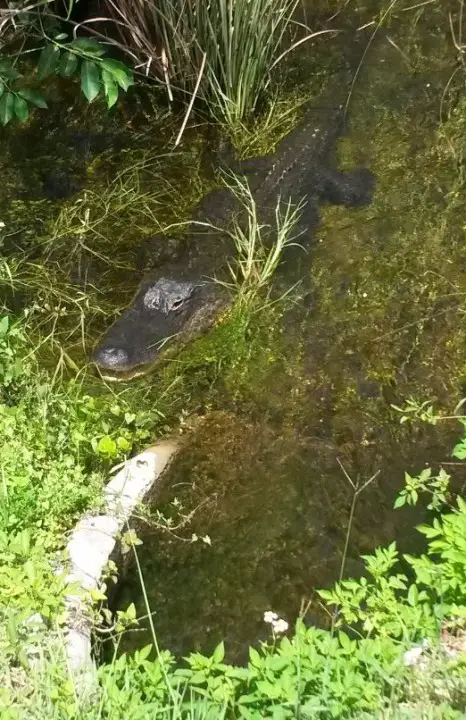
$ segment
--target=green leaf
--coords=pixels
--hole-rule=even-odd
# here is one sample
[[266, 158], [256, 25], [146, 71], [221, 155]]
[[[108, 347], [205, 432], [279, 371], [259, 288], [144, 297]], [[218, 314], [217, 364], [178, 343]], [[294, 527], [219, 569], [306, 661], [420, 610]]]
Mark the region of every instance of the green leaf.
[[68, 47], [74, 48], [83, 52], [83, 53], [90, 54], [96, 57], [101, 57], [106, 53], [106, 49], [97, 41], [93, 39], [89, 38], [77, 38], [70, 43]]
[[113, 77], [108, 71], [102, 68], [101, 73], [108, 108], [110, 108], [114, 105], [118, 98], [118, 86]]
[[193, 684], [202, 684], [206, 682], [206, 675], [205, 671], [201, 670], [193, 674], [190, 679], [190, 683]]
[[101, 64], [103, 69], [107, 71], [124, 91], [127, 91], [130, 86], [134, 84], [134, 81], [132, 71], [119, 61], [111, 59], [104, 59]]
[[5, 127], [13, 116], [14, 112], [14, 96], [11, 92], [6, 92], [0, 99], [0, 121]]
[[53, 44], [48, 44], [43, 50], [39, 59], [37, 70], [40, 79], [43, 79], [56, 71], [56, 70], [60, 56], [59, 48]]
[[11, 615], [8, 616], [7, 628], [6, 628], [9, 641], [11, 645], [15, 645], [19, 642], [19, 637], [17, 627], [17, 622], [15, 617]]
[[8, 331], [9, 327], [9, 317], [6, 315], [0, 319], [0, 337], [2, 337], [6, 335]]
[[14, 112], [17, 118], [23, 123], [27, 122], [29, 116], [29, 112], [28, 105], [25, 99], [18, 95], [14, 95]]
[[97, 447], [98, 452], [103, 455], [111, 457], [116, 454], [117, 447], [115, 442], [110, 436], [106, 435], [99, 440]]
[[13, 80], [17, 79], [21, 77], [21, 73], [14, 67], [8, 59], [0, 60], [0, 76], [8, 80]]
[[135, 620], [137, 616], [135, 605], [136, 604], [132, 603], [126, 608], [125, 615], [128, 620]]
[[100, 84], [98, 67], [95, 62], [88, 60], [84, 60], [81, 67], [81, 87], [82, 91], [89, 103], [90, 103], [96, 98], [100, 91]]
[[225, 650], [223, 641], [221, 641], [216, 647], [213, 653], [212, 658], [215, 664], [216, 663], [220, 663], [223, 661], [225, 654]]
[[466, 513], [466, 503], [464, 499], [460, 497], [458, 497], [457, 500], [458, 508], [461, 513]]
[[431, 477], [431, 469], [430, 467], [423, 470], [422, 471], [419, 476], [419, 480], [424, 483], [424, 482], [428, 481]]
[[119, 449], [120, 450], [125, 453], [128, 453], [131, 449], [131, 444], [127, 439], [123, 437], [119, 437], [117, 441], [117, 445]]
[[23, 89], [25, 90], [20, 90], [18, 94], [23, 98], [33, 105], [39, 108], [47, 109], [47, 103], [45, 99], [41, 93], [35, 90], [29, 89]]
[[29, 558], [24, 564], [23, 568], [25, 572], [30, 583], [33, 584], [36, 580], [36, 573], [34, 564]]
[[400, 494], [395, 501], [394, 506], [395, 509], [404, 506], [406, 503], [406, 496], [401, 494]]
[[76, 54], [68, 51], [61, 56], [59, 66], [59, 72], [62, 77], [69, 77], [73, 75], [76, 71], [78, 66], [78, 58]]
[[340, 631], [338, 634], [339, 641], [342, 649], [348, 652], [352, 649], [353, 645], [350, 639], [344, 632]]
[[280, 685], [276, 682], [273, 683], [266, 680], [259, 680], [257, 683], [257, 687], [260, 692], [268, 699], [278, 699], [282, 692]]
[[457, 444], [454, 448], [452, 452], [452, 456], [462, 460], [466, 458], [466, 444], [464, 440], [463, 441]]
[[414, 607], [418, 604], [419, 594], [417, 586], [414, 584], [412, 584], [409, 589], [407, 599], [409, 604]]
[[418, 493], [416, 490], [413, 490], [409, 491], [408, 499], [408, 503], [412, 505], [414, 505], [417, 503], [418, 499]]
[[258, 668], [262, 666], [263, 662], [261, 657], [257, 650], [250, 646], [249, 651], [249, 658], [250, 664], [254, 667], [258, 667]]
[[153, 649], [153, 645], [149, 644], [149, 645], [145, 646], [140, 650], [135, 653], [135, 657], [137, 658], [137, 662], [142, 662], [148, 658]]

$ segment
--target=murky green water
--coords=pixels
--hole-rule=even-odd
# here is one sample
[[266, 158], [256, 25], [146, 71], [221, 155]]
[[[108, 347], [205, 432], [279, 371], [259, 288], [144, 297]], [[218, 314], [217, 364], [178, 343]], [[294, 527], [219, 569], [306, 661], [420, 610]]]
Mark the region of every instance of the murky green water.
[[[462, 173], [458, 162], [466, 116], [460, 95], [447, 92], [441, 124], [439, 107], [456, 60], [444, 14], [437, 6], [393, 18], [363, 64], [351, 101], [351, 131], [338, 150], [342, 165], [368, 164], [379, 180], [373, 205], [366, 209], [327, 208], [310, 257], [300, 259], [305, 281], [295, 305], [266, 313], [236, 361], [199, 363], [205, 376], [207, 418], [186, 439], [186, 448], [174, 464], [162, 501], [162, 510], [179, 520], [171, 504], [175, 497], [186, 513], [195, 511], [190, 523], [174, 532], [141, 529], [144, 544], [138, 551], [159, 643], [182, 655], [192, 649], [209, 651], [224, 637], [231, 658], [243, 658], [247, 645], [267, 636], [262, 614], [270, 608], [292, 622], [304, 607], [309, 622], [326, 622], [314, 589], [333, 583], [339, 576], [353, 490], [344, 471], [357, 483], [378, 475], [358, 500], [345, 573], [359, 573], [358, 556], [396, 538], [402, 550], [417, 545], [412, 529], [422, 511], [392, 511], [393, 501], [402, 484], [404, 471], [416, 472], [427, 466], [447, 461], [456, 430], [446, 425], [434, 428], [401, 426], [391, 404], [402, 404], [408, 396], [435, 400], [438, 407], [453, 408], [461, 392], [465, 344], [463, 323], [466, 261]], [[120, 608], [134, 601], [141, 616], [146, 613], [135, 568], [131, 569], [118, 601]], [[121, 646], [125, 649], [146, 644], [151, 636], [141, 628], [127, 635]], [[210, 544], [190, 541], [192, 533], [210, 538]]]
[[[158, 411], [153, 437], [170, 431], [193, 412], [202, 417], [184, 436], [186, 443], [167, 478], [159, 506], [176, 524], [187, 514], [190, 520], [169, 533], [148, 524], [139, 529], [144, 544], [137, 549], [160, 645], [182, 654], [196, 648], [208, 652], [223, 637], [230, 657], [242, 658], [247, 645], [267, 636], [262, 614], [270, 608], [292, 622], [304, 607], [308, 622], [326, 622], [314, 591], [339, 577], [353, 491], [345, 471], [356, 484], [377, 476], [358, 498], [344, 571], [359, 573], [359, 555], [396, 538], [403, 550], [417, 545], [412, 529], [423, 511], [391, 510], [405, 472], [448, 461], [456, 433], [454, 426], [401, 426], [392, 404], [402, 405], [408, 396], [432, 400], [449, 413], [463, 393], [465, 366], [464, 300], [466, 288], [466, 256], [462, 166], [466, 118], [461, 71], [446, 87], [456, 65], [448, 18], [440, 3], [407, 10], [411, 3], [396, 4], [363, 63], [351, 99], [351, 130], [338, 149], [340, 166], [366, 165], [378, 176], [373, 205], [360, 211], [327, 206], [313, 245], [285, 268], [278, 281], [279, 293], [299, 277], [304, 280], [285, 301], [255, 315], [246, 328], [242, 318], [232, 318], [147, 379], [118, 388], [136, 406]], [[202, 131], [193, 126], [176, 154], [166, 157], [177, 122], [170, 119], [156, 95], [134, 97], [109, 117], [72, 100], [61, 115], [3, 137], [5, 179], [0, 208], [8, 232], [4, 245], [11, 259], [30, 248], [51, 281], [67, 290], [57, 298], [55, 333], [73, 362], [81, 363], [110, 316], [127, 303], [140, 278], [138, 246], [167, 223], [189, 217], [190, 209], [209, 185], [201, 169]], [[107, 145], [69, 151], [82, 192], [66, 200], [43, 200], [41, 172], [45, 167], [68, 166], [69, 130], [102, 134]], [[288, 85], [327, 67], [331, 44], [306, 46], [288, 75]], [[135, 601], [139, 615], [146, 613], [135, 568], [131, 568], [118, 600], [120, 608]], [[342, 9], [342, 22], [347, 31], [369, 22], [375, 10]], [[51, 295], [42, 275], [29, 266], [25, 270], [29, 293], [33, 276], [38, 300]], [[121, 645], [124, 650], [150, 642], [147, 631], [128, 632]], [[91, 393], [114, 392], [89, 375], [85, 381]], [[37, 331], [43, 338], [55, 319], [52, 315]], [[458, 489], [465, 478], [451, 465]], [[191, 542], [193, 533], [211, 540]]]

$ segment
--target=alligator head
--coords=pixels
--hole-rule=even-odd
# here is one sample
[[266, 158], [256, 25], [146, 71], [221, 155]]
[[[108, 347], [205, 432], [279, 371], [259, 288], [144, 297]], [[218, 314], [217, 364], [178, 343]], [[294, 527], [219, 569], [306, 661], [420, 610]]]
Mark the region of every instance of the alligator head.
[[146, 373], [160, 356], [161, 352], [172, 339], [181, 337], [185, 343], [211, 327], [221, 308], [226, 306], [226, 294], [219, 285], [196, 279], [170, 279], [165, 276], [143, 282], [129, 307], [106, 332], [103, 338], [94, 351], [91, 359], [98, 367], [102, 375], [111, 379], [129, 379]]

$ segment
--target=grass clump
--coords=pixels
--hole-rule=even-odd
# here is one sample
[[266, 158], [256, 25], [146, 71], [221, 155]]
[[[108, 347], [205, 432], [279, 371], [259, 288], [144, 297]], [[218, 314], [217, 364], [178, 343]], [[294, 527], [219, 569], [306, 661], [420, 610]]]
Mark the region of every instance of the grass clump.
[[278, 197], [274, 210], [275, 221], [272, 227], [259, 221], [257, 204], [246, 179], [232, 175], [229, 186], [241, 209], [240, 216], [235, 218], [229, 233], [236, 251], [236, 258], [227, 264], [231, 281], [216, 280], [236, 294], [238, 303], [249, 307], [265, 290], [269, 293], [271, 280], [281, 261], [285, 249], [296, 244], [295, 240], [300, 234], [295, 232], [303, 206], [303, 202], [294, 207], [289, 200], [285, 203]]
[[147, 72], [154, 72], [165, 83], [170, 99], [178, 90], [189, 95], [197, 94], [214, 117], [234, 129], [254, 113], [270, 85], [271, 71], [280, 58], [285, 39], [291, 27], [293, 14], [298, 4], [297, 0], [214, 0], [208, 3], [191, 0], [184, 3], [182, 9], [171, 0], [156, 1], [150, 0], [137, 5], [128, 1], [116, 3], [112, 0], [107, 0], [108, 6], [118, 26], [128, 53], [146, 67]]

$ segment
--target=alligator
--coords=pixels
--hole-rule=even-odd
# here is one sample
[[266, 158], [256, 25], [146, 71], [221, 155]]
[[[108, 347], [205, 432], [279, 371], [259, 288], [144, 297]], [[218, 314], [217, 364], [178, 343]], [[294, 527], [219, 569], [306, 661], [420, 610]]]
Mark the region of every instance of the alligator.
[[[237, 199], [231, 189], [225, 188], [208, 193], [194, 211], [192, 231], [178, 241], [184, 246], [184, 255], [181, 260], [163, 265], [144, 278], [131, 304], [107, 331], [95, 349], [91, 358], [103, 376], [109, 379], [128, 379], [146, 373], [161, 357], [165, 358], [174, 338], [184, 345], [210, 328], [224, 311], [232, 305], [234, 298], [221, 284], [213, 281], [226, 267], [233, 251], [230, 234], [217, 231], [229, 227], [234, 213], [238, 211]], [[344, 130], [346, 117], [344, 100], [347, 96], [348, 82], [344, 83], [344, 96], [339, 77], [338, 82], [340, 102], [335, 102], [334, 90], [328, 91], [323, 101], [308, 104], [301, 123], [282, 140], [273, 154], [236, 163], [234, 171], [247, 177], [261, 223], [273, 228], [277, 200], [297, 204], [304, 200], [305, 204], [299, 222], [299, 233], [310, 239], [319, 222], [319, 203], [326, 202], [352, 207], [363, 206], [371, 201], [375, 180], [373, 174], [363, 167], [347, 172], [339, 171], [332, 160], [336, 142]], [[218, 230], [209, 229], [202, 223], [209, 223]], [[157, 236], [156, 243], [162, 240]]]

